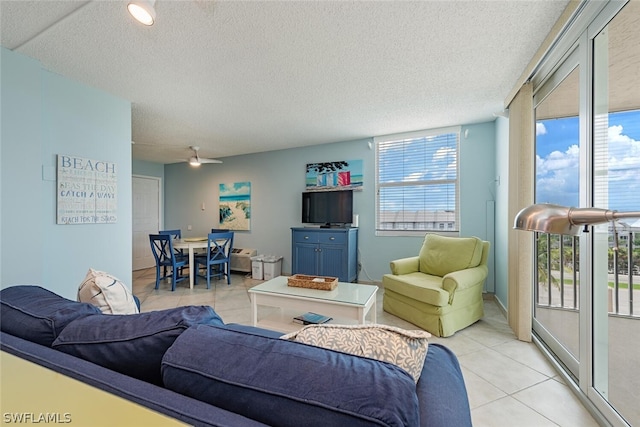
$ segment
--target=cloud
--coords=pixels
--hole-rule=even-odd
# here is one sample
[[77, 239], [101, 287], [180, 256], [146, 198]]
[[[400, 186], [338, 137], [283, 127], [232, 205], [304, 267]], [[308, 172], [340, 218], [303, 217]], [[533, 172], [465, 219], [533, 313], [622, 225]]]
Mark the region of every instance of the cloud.
[[537, 122], [536, 125], [536, 136], [543, 135], [545, 135], [547, 132], [545, 125], [541, 122]]
[[536, 156], [536, 163], [537, 187], [536, 200], [540, 202], [555, 203], [565, 205], [576, 205], [578, 201], [579, 179], [580, 176], [579, 171], [580, 160], [579, 155], [579, 147], [576, 145], [571, 145], [565, 152], [554, 151], [545, 157]]
[[404, 180], [407, 181], [420, 181], [424, 179], [425, 175], [425, 173], [421, 172], [415, 172], [405, 176]]
[[449, 157], [455, 158], [456, 153], [456, 149], [455, 148], [447, 147], [441, 147], [434, 153], [433, 158], [435, 160], [441, 160], [445, 159]]
[[249, 182], [240, 182], [238, 183], [226, 183], [220, 184], [220, 192], [222, 196], [229, 197], [241, 195], [249, 195], [251, 186]]
[[[640, 196], [636, 195], [640, 192], [640, 142], [625, 134], [623, 126], [613, 125], [608, 128], [607, 142], [603, 145], [596, 142], [595, 156], [597, 168], [597, 156], [606, 154], [606, 171], [596, 172], [596, 176], [608, 182], [609, 209], [630, 209], [637, 210], [640, 202]], [[579, 205], [580, 171], [580, 157], [579, 147], [573, 144], [564, 151], [553, 151], [544, 157], [536, 156], [536, 201], [575, 206]], [[546, 129], [542, 123], [537, 123], [537, 134], [546, 133]]]
[[623, 127], [619, 125], [615, 125], [608, 128], [608, 144], [607, 146], [609, 159], [608, 163], [610, 174], [615, 171], [626, 171], [627, 175], [636, 176], [640, 178], [640, 141], [637, 141], [627, 135], [623, 134]]

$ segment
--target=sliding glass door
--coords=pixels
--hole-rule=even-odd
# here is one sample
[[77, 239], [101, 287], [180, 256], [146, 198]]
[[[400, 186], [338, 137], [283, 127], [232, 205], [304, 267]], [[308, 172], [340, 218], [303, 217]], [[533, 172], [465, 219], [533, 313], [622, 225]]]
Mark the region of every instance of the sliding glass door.
[[[640, 2], [631, 1], [601, 28], [596, 28], [597, 34], [593, 40], [593, 196], [595, 206], [622, 211], [640, 211]], [[640, 218], [593, 228], [593, 378], [594, 400], [615, 418], [621, 418], [631, 425], [640, 425], [640, 366], [638, 362], [640, 355]]]
[[[594, 207], [622, 211], [640, 211], [640, 1], [612, 1], [606, 2], [587, 2], [580, 16], [588, 20], [570, 37], [559, 42], [555, 52], [534, 77], [534, 104], [536, 131], [535, 202], [584, 207]], [[576, 237], [536, 234], [533, 297], [533, 333], [563, 370], [577, 392], [611, 425], [640, 426], [640, 252], [640, 218], [587, 227]]]
[[[581, 160], [581, 152], [585, 149], [580, 142], [580, 105], [578, 52], [574, 51], [547, 81], [534, 97], [536, 128], [536, 174], [535, 203], [550, 203], [568, 206], [582, 206], [580, 195]], [[537, 233], [533, 297], [533, 328], [536, 333], [576, 379], [579, 377], [580, 349], [580, 299], [579, 238], [575, 237]]]

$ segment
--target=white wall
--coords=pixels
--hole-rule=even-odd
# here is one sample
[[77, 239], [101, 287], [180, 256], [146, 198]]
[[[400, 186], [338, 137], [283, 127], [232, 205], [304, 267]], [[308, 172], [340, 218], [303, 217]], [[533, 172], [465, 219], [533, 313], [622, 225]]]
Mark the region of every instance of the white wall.
[[[75, 299], [78, 286], [90, 267], [109, 272], [130, 285], [132, 276], [131, 191], [131, 110], [129, 102], [46, 71], [37, 61], [1, 48], [1, 175], [2, 200], [0, 222], [1, 241], [0, 286], [5, 287], [15, 284], [38, 284], [68, 298]], [[117, 166], [117, 224], [56, 225], [56, 157], [59, 153], [112, 162]]]
[[[252, 218], [251, 231], [236, 233], [234, 247], [256, 248], [260, 253], [284, 256], [282, 267], [283, 273], [291, 273], [291, 227], [301, 226], [301, 194], [305, 188], [305, 167], [307, 163], [363, 159], [364, 191], [354, 193], [354, 213], [359, 214], [359, 259], [363, 268], [359, 275], [359, 281], [381, 281], [382, 275], [388, 272], [390, 260], [417, 254], [422, 243], [423, 237], [375, 237], [375, 151], [368, 148], [370, 139], [360, 140], [223, 158], [224, 164], [205, 164], [196, 170], [185, 163], [165, 165], [165, 228], [181, 228], [185, 237], [205, 235], [211, 228], [217, 227], [218, 215], [218, 184], [223, 183], [249, 181], [252, 186]], [[495, 190], [495, 135], [494, 122], [463, 126], [460, 153], [460, 180], [461, 236], [475, 235], [493, 242], [493, 219], [487, 216], [487, 205], [492, 203]], [[486, 288], [493, 290], [493, 271]], [[469, 129], [468, 137], [464, 138], [465, 129]], [[193, 231], [186, 231], [190, 224]], [[205, 203], [205, 210], [200, 209]]]

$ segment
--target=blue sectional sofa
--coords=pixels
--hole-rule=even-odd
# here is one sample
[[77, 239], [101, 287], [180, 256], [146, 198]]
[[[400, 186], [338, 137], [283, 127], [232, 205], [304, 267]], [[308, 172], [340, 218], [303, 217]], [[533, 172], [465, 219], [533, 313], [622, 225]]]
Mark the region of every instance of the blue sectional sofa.
[[91, 305], [66, 299], [38, 286], [14, 286], [0, 290], [0, 346], [1, 350], [188, 424], [196, 426], [343, 426], [471, 426], [471, 416], [464, 382], [456, 356], [444, 346], [431, 343], [418, 382], [404, 370], [394, 364], [282, 339], [277, 332], [241, 325], [225, 324], [209, 306], [190, 306], [131, 315], [103, 315]]

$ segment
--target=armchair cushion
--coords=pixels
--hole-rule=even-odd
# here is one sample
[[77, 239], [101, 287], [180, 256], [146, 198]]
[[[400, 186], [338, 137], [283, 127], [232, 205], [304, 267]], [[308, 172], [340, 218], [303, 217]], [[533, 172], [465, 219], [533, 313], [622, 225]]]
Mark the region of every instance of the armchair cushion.
[[384, 275], [384, 286], [385, 288], [406, 296], [412, 299], [435, 306], [441, 307], [449, 304], [450, 294], [442, 285], [442, 278], [418, 272], [400, 275]]
[[481, 262], [483, 250], [483, 241], [475, 237], [464, 238], [456, 237], [447, 237], [434, 234], [427, 234], [419, 254], [419, 269], [423, 273], [442, 277], [452, 272], [478, 266]]

